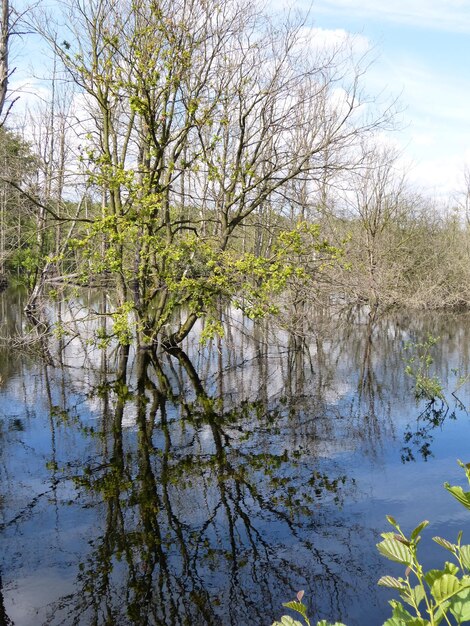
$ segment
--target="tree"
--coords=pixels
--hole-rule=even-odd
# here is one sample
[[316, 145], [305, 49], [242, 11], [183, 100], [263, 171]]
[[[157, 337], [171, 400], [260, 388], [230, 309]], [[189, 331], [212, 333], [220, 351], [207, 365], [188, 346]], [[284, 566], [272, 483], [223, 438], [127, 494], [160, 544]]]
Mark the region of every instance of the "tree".
[[[315, 254], [318, 259], [333, 252], [319, 238], [318, 229], [300, 225], [295, 233], [282, 234], [282, 220], [277, 220], [262, 254], [255, 235], [259, 217], [283, 202], [285, 193], [292, 180], [325, 180], [325, 170], [352, 166], [357, 139], [388, 120], [389, 112], [370, 121], [361, 119], [360, 71], [342, 49], [318, 52], [311, 44], [304, 22], [281, 22], [258, 11], [251, 3], [192, 0], [163, 1], [68, 0], [64, 23], [53, 25], [50, 18], [39, 26], [81, 94], [83, 104], [81, 177], [101, 209], [73, 242], [86, 259], [85, 274], [105, 272], [116, 277], [118, 307], [115, 313], [116, 326], [122, 328], [130, 310], [135, 311], [141, 343], [152, 344], [164, 335], [167, 346], [181, 342], [201, 315], [211, 319], [215, 328], [219, 298], [237, 302], [255, 317], [274, 309], [270, 296], [284, 286], [297, 269], [289, 260], [290, 251]], [[330, 156], [326, 165], [324, 155], [328, 148]]]
[[35, 247], [35, 223], [31, 204], [24, 192], [34, 193], [35, 176], [37, 171], [38, 162], [29, 145], [18, 135], [0, 127], [0, 275], [7, 271], [15, 271], [20, 272], [33, 269], [38, 251]]
[[27, 7], [24, 12], [19, 12], [11, 5], [10, 0], [0, 0], [0, 128], [4, 125], [11, 110], [18, 97], [9, 100], [8, 90], [10, 77], [15, 70], [10, 65], [10, 57], [12, 36], [27, 34], [19, 27], [29, 9]]
[[357, 298], [370, 305], [373, 318], [380, 307], [392, 301], [396, 293], [396, 284], [403, 271], [403, 248], [412, 232], [412, 227], [402, 231], [413, 211], [412, 195], [408, 191], [404, 175], [400, 168], [398, 152], [390, 147], [377, 145], [364, 147], [365, 158], [361, 169], [351, 175], [350, 188], [345, 194], [344, 203], [346, 214], [351, 220], [350, 226], [352, 233], [350, 259], [352, 267], [351, 287], [355, 289]]
[[1, 124], [5, 123], [2, 117], [3, 111], [5, 104], [8, 86], [9, 68], [8, 60], [9, 54], [10, 28], [10, 13], [9, 0], [2, 0], [1, 5], [0, 39], [0, 116]]

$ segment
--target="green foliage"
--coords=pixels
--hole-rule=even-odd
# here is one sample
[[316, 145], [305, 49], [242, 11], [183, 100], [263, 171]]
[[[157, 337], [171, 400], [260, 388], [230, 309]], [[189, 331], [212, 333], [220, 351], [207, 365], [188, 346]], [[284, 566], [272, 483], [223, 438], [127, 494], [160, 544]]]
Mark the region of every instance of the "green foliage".
[[[458, 486], [450, 486], [449, 483], [445, 483], [445, 487], [451, 494], [455, 498], [466, 508], [470, 511], [470, 491], [466, 492], [463, 491], [462, 487]], [[465, 464], [458, 460], [459, 465], [465, 470], [468, 483], [470, 484], [470, 463]]]
[[120, 345], [130, 345], [133, 338], [133, 324], [130, 316], [133, 309], [133, 302], [125, 302], [112, 314], [113, 326], [113, 331]]
[[431, 375], [431, 368], [434, 362], [432, 355], [432, 348], [439, 342], [440, 338], [436, 338], [429, 334], [426, 340], [422, 342], [407, 342], [403, 348], [409, 355], [406, 359], [405, 373], [415, 380], [414, 394], [417, 400], [427, 400], [433, 402], [437, 399], [445, 402], [445, 398], [442, 383], [437, 376]]
[[222, 324], [220, 320], [209, 318], [205, 323], [199, 337], [199, 342], [203, 345], [212, 340], [216, 337], [224, 337], [224, 329]]
[[[470, 544], [462, 544], [462, 532], [459, 533], [455, 543], [437, 536], [432, 539], [453, 556], [453, 562], [446, 561], [441, 569], [433, 569], [425, 571], [418, 557], [418, 545], [421, 540], [421, 533], [430, 523], [425, 519], [408, 536], [404, 534], [396, 520], [391, 515], [386, 518], [395, 531], [382, 533], [382, 541], [377, 544], [378, 551], [389, 560], [406, 566], [404, 576], [395, 577], [388, 575], [382, 576], [378, 582], [380, 586], [397, 591], [402, 601], [391, 600], [392, 615], [382, 626], [437, 626], [442, 623], [449, 625], [470, 623]], [[306, 607], [302, 602], [304, 591], [297, 593], [297, 599], [282, 605], [301, 615], [305, 623], [297, 621], [286, 615], [282, 617], [280, 622], [274, 622], [273, 626], [310, 626]], [[445, 487], [457, 501], [470, 511], [470, 491], [465, 491], [459, 486], [451, 486], [445, 482]], [[464, 464], [459, 460], [459, 465], [464, 469], [470, 487], [470, 463]], [[332, 625], [322, 619], [316, 626], [345, 626], [337, 622]]]
[[[30, 199], [35, 197], [37, 192], [36, 185], [37, 172], [39, 161], [36, 156], [32, 153], [30, 145], [18, 135], [2, 127], [0, 131], [0, 229], [2, 233], [0, 245], [0, 264], [5, 271], [19, 275], [26, 275], [27, 279], [36, 271], [39, 261], [39, 251], [37, 247], [38, 226], [32, 208]], [[27, 197], [20, 192], [20, 188], [26, 190], [31, 198]]]
[[[139, 282], [141, 295], [137, 307], [127, 299], [113, 314], [114, 332], [120, 343], [129, 343], [134, 330], [129, 325], [129, 315], [133, 310], [137, 317], [139, 329], [147, 329], [153, 338], [171, 323], [175, 314], [182, 309], [205, 319], [201, 338], [202, 342], [224, 334], [220, 318], [220, 304], [231, 304], [240, 309], [251, 319], [258, 319], [279, 313], [279, 297], [291, 282], [312, 283], [325, 265], [336, 262], [342, 252], [321, 238], [318, 226], [300, 222], [290, 230], [281, 230], [273, 240], [268, 255], [240, 251], [238, 247], [220, 248], [220, 242], [210, 234], [203, 238], [186, 231], [169, 240], [163, 231], [152, 233], [148, 230], [140, 234], [141, 247], [137, 272], [132, 252], [133, 243], [137, 235], [137, 229], [132, 217], [106, 215], [99, 219], [81, 237], [75, 237], [69, 245], [81, 254], [86, 262], [83, 268], [83, 280], [88, 281], [90, 273], [121, 276], [126, 283]], [[314, 267], [307, 267], [304, 258], [316, 260]], [[105, 346], [111, 337], [98, 337], [101, 345]], [[147, 198], [144, 204], [156, 205]]]
[[9, 271], [21, 275], [25, 275], [28, 282], [31, 283], [35, 272], [40, 263], [40, 256], [37, 248], [28, 246], [23, 247], [13, 251], [7, 263], [7, 267]]
[[[304, 595], [304, 591], [299, 591], [296, 596], [296, 600], [291, 601], [283, 604], [283, 606], [297, 613], [303, 618], [303, 622], [295, 620], [288, 615], [284, 615], [279, 622], [274, 622], [271, 626], [305, 626], [312, 626], [307, 614], [307, 607], [303, 604], [302, 599]], [[318, 621], [316, 626], [346, 626], [339, 622], [335, 622], [334, 624], [330, 623], [325, 620]]]
[[[394, 600], [390, 602], [393, 610], [392, 617], [385, 622], [384, 626], [436, 626], [442, 622], [449, 624], [454, 623], [459, 625], [470, 621], [470, 545], [462, 544], [462, 535], [460, 531], [455, 544], [440, 537], [434, 537], [433, 541], [452, 554], [454, 562], [446, 561], [443, 568], [424, 571], [418, 556], [418, 545], [421, 539], [421, 533], [430, 522], [424, 521], [415, 528], [407, 538], [394, 518], [387, 515], [388, 520], [395, 532], [382, 533], [382, 540], [377, 546], [380, 553], [390, 560], [407, 566], [404, 577], [383, 576], [379, 581], [379, 585], [398, 591], [401, 598], [411, 609], [406, 609], [401, 602]], [[444, 487], [470, 511], [470, 492], [464, 492], [460, 486], [451, 487], [447, 482]], [[467, 479], [470, 485], [470, 465], [459, 462], [466, 472]]]

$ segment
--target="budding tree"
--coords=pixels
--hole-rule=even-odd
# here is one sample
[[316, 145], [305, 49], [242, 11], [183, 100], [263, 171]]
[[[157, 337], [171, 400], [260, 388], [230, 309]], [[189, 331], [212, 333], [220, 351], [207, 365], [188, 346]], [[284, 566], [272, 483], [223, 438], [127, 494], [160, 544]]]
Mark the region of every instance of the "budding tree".
[[[288, 260], [303, 254], [328, 255], [334, 252], [319, 240], [317, 229], [302, 222], [293, 232], [282, 232], [281, 209], [293, 181], [325, 180], [325, 170], [352, 166], [357, 140], [383, 122], [386, 116], [367, 121], [359, 87], [360, 72], [340, 48], [319, 51], [310, 41], [310, 30], [303, 24], [266, 16], [251, 3], [204, 0], [66, 0], [67, 12], [60, 25], [48, 20], [40, 28], [74, 82], [82, 100], [82, 154], [80, 171], [96, 201], [94, 219], [73, 242], [87, 260], [87, 272], [106, 272], [115, 276], [119, 302], [114, 325], [119, 329], [132, 308], [142, 342], [152, 343], [164, 335], [167, 346], [183, 340], [199, 316], [211, 316], [220, 297], [244, 307], [254, 317], [274, 309], [270, 296], [300, 270]], [[255, 233], [258, 226], [274, 229], [262, 254]], [[279, 216], [271, 223], [257, 219], [269, 210]], [[185, 311], [175, 326], [175, 311]]]

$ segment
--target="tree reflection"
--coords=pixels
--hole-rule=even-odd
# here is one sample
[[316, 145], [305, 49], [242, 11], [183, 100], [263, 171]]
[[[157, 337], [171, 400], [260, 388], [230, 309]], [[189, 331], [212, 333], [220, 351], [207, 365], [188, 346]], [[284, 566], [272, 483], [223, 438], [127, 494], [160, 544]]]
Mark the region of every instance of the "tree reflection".
[[0, 573], [0, 622], [1, 626], [14, 626], [14, 622], [8, 617], [4, 604], [3, 593], [3, 588], [2, 577]]
[[[456, 411], [451, 409], [446, 401], [433, 401], [427, 403], [425, 408], [418, 416], [414, 425], [409, 424], [404, 433], [404, 445], [402, 449], [401, 459], [403, 463], [416, 461], [416, 457], [419, 456], [425, 461], [433, 455], [431, 445], [434, 439], [436, 428], [442, 428], [446, 420], [457, 420]], [[458, 408], [462, 409], [461, 404]]]
[[[337, 562], [324, 559], [325, 540], [330, 530], [324, 523], [343, 526], [333, 511], [353, 484], [345, 475], [329, 476], [310, 452], [305, 437], [292, 446], [292, 433], [297, 429], [296, 417], [281, 405], [271, 409], [263, 399], [231, 404], [218, 394], [209, 394], [189, 358], [181, 349], [160, 360], [153, 352], [139, 352], [132, 367], [127, 352], [122, 352], [116, 379], [99, 389], [104, 406], [115, 408], [103, 417], [101, 430], [92, 433], [102, 447], [102, 456], [73, 477], [81, 494], [91, 501], [102, 501], [104, 516], [102, 534], [90, 541], [91, 551], [80, 564], [79, 592], [57, 603], [63, 623], [110, 624], [222, 624], [264, 623], [279, 610], [280, 603], [296, 586], [306, 586], [331, 599], [333, 610], [338, 611], [339, 586], [356, 573], [348, 545], [353, 528], [343, 528], [338, 534]], [[135, 416], [135, 442], [123, 424], [131, 406]], [[177, 373], [186, 382], [186, 394], [181, 394], [167, 372]], [[127, 372], [136, 370], [133, 384]]]
[[[72, 330], [52, 344], [54, 363], [28, 360], [11, 350], [4, 361], [2, 394], [12, 391], [1, 432], [0, 453], [5, 512], [13, 538], [3, 570], [5, 609], [17, 622], [13, 598], [22, 567], [34, 571], [45, 555], [56, 555], [57, 540], [67, 547], [60, 557], [45, 557], [47, 571], [66, 573], [63, 588], [45, 594], [40, 622], [48, 625], [129, 624], [265, 624], [280, 613], [281, 603], [303, 587], [319, 609], [313, 618], [351, 619], [351, 607], [368, 593], [374, 602], [380, 559], [375, 560], [373, 523], [368, 516], [368, 494], [363, 490], [361, 472], [382, 462], [387, 443], [399, 459], [403, 427], [416, 409], [405, 377], [399, 347], [407, 337], [408, 327], [386, 319], [339, 324], [333, 329], [319, 325], [311, 337], [290, 335], [263, 322], [256, 326], [243, 317], [228, 323], [225, 341], [164, 353], [118, 349], [100, 350], [75, 336], [70, 311], [55, 311]], [[409, 460], [429, 451], [435, 429], [451, 416], [436, 405], [406, 430]], [[34, 517], [50, 544], [37, 546], [36, 561], [28, 555], [35, 546], [34, 532], [26, 522]], [[24, 469], [12, 461], [23, 443], [28, 446]], [[97, 298], [92, 307], [106, 312], [106, 300]], [[19, 499], [13, 498], [20, 480], [25, 486]], [[76, 521], [78, 530], [68, 528], [70, 518]], [[445, 352], [435, 362], [447, 363]], [[46, 531], [54, 525], [56, 535]]]

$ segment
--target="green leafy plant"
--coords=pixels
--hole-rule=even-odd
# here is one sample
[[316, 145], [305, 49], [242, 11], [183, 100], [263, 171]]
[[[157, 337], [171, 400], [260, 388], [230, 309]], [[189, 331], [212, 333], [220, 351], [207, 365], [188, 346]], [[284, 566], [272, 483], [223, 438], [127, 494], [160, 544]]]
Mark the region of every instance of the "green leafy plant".
[[428, 525], [429, 521], [423, 521], [414, 529], [409, 537], [404, 534], [395, 520], [389, 515], [387, 519], [397, 532], [382, 533], [383, 541], [377, 545], [379, 552], [388, 559], [407, 566], [404, 577], [383, 576], [379, 581], [378, 585], [397, 590], [403, 601], [411, 607], [412, 613], [400, 602], [393, 599], [390, 603], [393, 609], [392, 617], [385, 622], [384, 626], [436, 626], [443, 621], [448, 624], [453, 623], [448, 619], [451, 614], [458, 625], [470, 620], [470, 545], [462, 545], [460, 532], [456, 545], [440, 537], [434, 537], [434, 541], [453, 554], [459, 565], [447, 561], [442, 569], [432, 569], [425, 572], [418, 558], [417, 548], [421, 538], [420, 532]]
[[[429, 524], [428, 520], [422, 521], [407, 537], [392, 516], [386, 516], [394, 531], [381, 534], [382, 540], [377, 546], [379, 552], [389, 560], [406, 566], [404, 576], [396, 577], [388, 575], [382, 576], [378, 582], [379, 585], [397, 591], [401, 599], [407, 606], [397, 600], [391, 600], [392, 615], [382, 626], [439, 626], [440, 623], [452, 626], [470, 623], [470, 544], [462, 544], [462, 532], [458, 533], [457, 541], [453, 543], [436, 535], [433, 540], [452, 555], [454, 561], [446, 561], [442, 569], [432, 569], [425, 571], [418, 557], [418, 545], [421, 540], [421, 533]], [[307, 608], [302, 602], [304, 591], [299, 591], [296, 600], [282, 604], [299, 614], [303, 621], [298, 621], [287, 615], [283, 616], [279, 622], [274, 622], [272, 626], [311, 626], [307, 613]], [[470, 511], [470, 491], [464, 491], [462, 487], [445, 483], [446, 490], [466, 508]], [[470, 465], [457, 461], [465, 471], [467, 480], [470, 488]], [[322, 619], [316, 626], [345, 626], [337, 622], [331, 624]]]
[[[299, 591], [296, 596], [296, 600], [291, 601], [283, 604], [283, 606], [292, 610], [299, 614], [302, 618], [303, 622], [293, 619], [291, 616], [287, 615], [282, 616], [280, 622], [274, 622], [271, 626], [305, 626], [311, 626], [311, 623], [308, 617], [306, 606], [301, 602], [304, 595], [304, 591]], [[325, 620], [319, 621], [321, 622], [317, 622], [317, 626], [346, 626], [343, 624], [336, 621], [333, 625]]]
[[433, 347], [439, 342], [440, 338], [429, 334], [426, 340], [422, 342], [408, 342], [404, 345], [404, 349], [409, 355], [405, 360], [405, 373], [415, 380], [414, 394], [417, 400], [427, 400], [433, 402], [438, 399], [446, 403], [442, 383], [438, 377], [431, 374], [431, 367], [434, 362], [432, 351]]
[[[432, 538], [436, 543], [452, 554], [453, 562], [446, 561], [443, 568], [425, 571], [418, 557], [418, 545], [421, 539], [421, 533], [430, 522], [422, 521], [407, 538], [393, 517], [387, 516], [389, 522], [396, 531], [382, 534], [383, 539], [377, 546], [380, 553], [390, 560], [406, 565], [405, 577], [383, 576], [379, 581], [378, 585], [397, 590], [403, 601], [411, 607], [412, 613], [400, 602], [393, 599], [390, 603], [393, 609], [392, 617], [385, 622], [384, 626], [436, 626], [441, 623], [458, 625], [470, 622], [470, 545], [462, 544], [462, 532], [458, 534], [456, 544], [440, 537]], [[470, 511], [470, 492], [464, 492], [461, 486], [450, 486], [447, 482], [444, 487], [462, 504]], [[465, 465], [459, 461], [460, 466], [465, 469], [467, 480], [470, 486], [470, 464]]]

